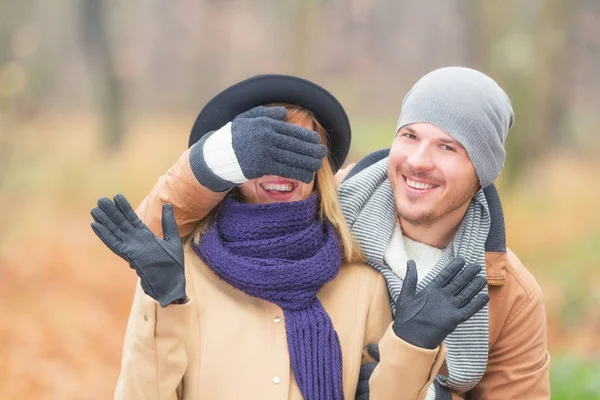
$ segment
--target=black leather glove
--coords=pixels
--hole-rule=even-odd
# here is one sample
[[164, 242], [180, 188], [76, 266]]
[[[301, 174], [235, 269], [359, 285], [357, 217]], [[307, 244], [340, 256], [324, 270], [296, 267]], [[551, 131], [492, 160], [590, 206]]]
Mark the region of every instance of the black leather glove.
[[141, 279], [141, 285], [145, 293], [160, 303], [163, 308], [176, 301], [180, 302], [186, 300], [185, 285], [184, 260], [184, 252], [171, 204], [164, 204], [162, 210], [162, 223], [164, 239], [157, 238], [137, 216], [131, 206], [123, 195], [119, 194], [114, 197], [114, 204], [110, 199], [103, 197], [98, 200], [98, 206], [92, 209], [91, 214], [95, 221], [90, 225], [99, 238], [115, 253], [129, 263]]
[[[285, 107], [269, 107], [259, 106], [237, 116], [231, 123], [212, 133], [206, 135], [190, 150], [190, 164], [195, 176], [200, 183], [214, 191], [223, 191], [249, 180], [268, 175], [275, 175], [308, 183], [314, 179], [314, 174], [322, 167], [322, 159], [327, 155], [327, 149], [321, 142], [319, 134], [312, 130], [290, 123], [284, 122], [288, 114]], [[223, 146], [232, 148], [225, 154], [236, 154], [232, 160], [243, 174], [235, 183], [217, 176], [205, 160], [204, 147], [208, 138], [219, 141], [219, 150], [223, 151]]]
[[433, 349], [440, 345], [445, 338], [461, 323], [467, 320], [484, 307], [489, 300], [489, 295], [480, 293], [487, 283], [485, 278], [477, 275], [483, 267], [474, 264], [467, 266], [461, 274], [460, 272], [465, 262], [462, 258], [454, 258], [417, 296], [415, 293], [418, 281], [416, 266], [413, 260], [409, 260], [407, 264], [407, 270], [402, 289], [396, 301], [396, 313], [393, 324], [393, 329], [397, 336], [411, 344], [422, 348]]
[[375, 361], [372, 363], [362, 364], [360, 368], [359, 378], [357, 388], [356, 394], [355, 396], [356, 400], [369, 400], [370, 389], [369, 386], [369, 380], [373, 372], [377, 366], [380, 360], [379, 348], [377, 344], [372, 343], [367, 346], [368, 352]]

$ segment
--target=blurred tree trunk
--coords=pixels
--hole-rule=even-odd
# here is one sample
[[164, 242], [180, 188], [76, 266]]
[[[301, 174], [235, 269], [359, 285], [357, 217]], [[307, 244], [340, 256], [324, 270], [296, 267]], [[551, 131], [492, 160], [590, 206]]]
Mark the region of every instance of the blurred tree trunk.
[[292, 74], [303, 77], [307, 77], [310, 72], [308, 66], [312, 64], [311, 59], [312, 30], [316, 28], [313, 23], [313, 9], [317, 0], [295, 0], [291, 2], [290, 8], [292, 6], [291, 17], [293, 34], [292, 39]]
[[91, 82], [96, 95], [102, 117], [103, 135], [104, 146], [109, 150], [115, 150], [122, 144], [124, 134], [121, 84], [115, 70], [113, 54], [107, 29], [106, 14], [107, 2], [95, 0], [82, 0], [81, 11], [82, 36], [91, 75]]
[[503, 43], [507, 43], [508, 35], [518, 38], [518, 26], [515, 22], [512, 15], [514, 6], [513, 0], [481, 2], [477, 0], [471, 0], [471, 11], [469, 15], [472, 34], [467, 40], [471, 41], [470, 45], [473, 49], [474, 65], [492, 76], [506, 91], [511, 99], [517, 122], [513, 127], [506, 142], [507, 157], [503, 175], [508, 184], [513, 182], [524, 161], [525, 151], [525, 143], [523, 139], [528, 129], [528, 121], [524, 115], [528, 115], [528, 106], [531, 102], [529, 96], [531, 92], [527, 90], [527, 84], [524, 74], [512, 69], [508, 70], [504, 68], [506, 64], [497, 62], [499, 57], [505, 57]]
[[[25, 66], [20, 62], [16, 61], [14, 45], [15, 35], [18, 29], [25, 25], [25, 22], [34, 5], [32, 0], [24, 0], [16, 2], [0, 2], [0, 130], [0, 189], [8, 171], [12, 155], [13, 141], [10, 134], [21, 110], [21, 98], [25, 94], [27, 73]], [[21, 88], [15, 88], [19, 79], [21, 83]]]
[[532, 145], [536, 156], [540, 156], [559, 143], [566, 124], [567, 111], [569, 107], [569, 93], [570, 89], [568, 69], [568, 45], [570, 13], [573, 5], [566, 0], [548, 0], [543, 3], [533, 34], [537, 55], [534, 66], [536, 89], [534, 101], [534, 114], [533, 129], [535, 134]]
[[474, 10], [472, 14], [474, 29], [478, 34], [469, 40], [473, 40], [475, 64], [499, 82], [510, 96], [515, 114], [515, 123], [506, 141], [507, 158], [503, 174], [504, 180], [508, 185], [512, 184], [527, 167], [551, 148], [560, 136], [568, 107], [568, 85], [565, 81], [567, 65], [566, 44], [569, 16], [567, 0], [550, 0], [538, 3], [522, 2], [514, 0], [481, 2], [476, 0], [472, 0], [471, 5]]
[[551, 56], [548, 62], [551, 69], [553, 89], [549, 95], [548, 119], [550, 143], [554, 145], [568, 144], [567, 129], [567, 121], [573, 104], [573, 91], [575, 82], [573, 81], [570, 60], [573, 56], [575, 27], [575, 18], [580, 2], [563, 0], [550, 0], [547, 9], [550, 15], [545, 22], [546, 30], [555, 30], [554, 43], [551, 42]]

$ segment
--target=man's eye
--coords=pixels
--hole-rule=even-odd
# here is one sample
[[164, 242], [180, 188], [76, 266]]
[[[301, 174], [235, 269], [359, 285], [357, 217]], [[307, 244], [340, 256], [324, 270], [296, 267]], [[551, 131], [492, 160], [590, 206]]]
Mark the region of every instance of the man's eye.
[[456, 150], [452, 147], [447, 145], [442, 145], [442, 148], [445, 150], [450, 151], [454, 151]]
[[409, 139], [416, 139], [418, 138], [414, 135], [409, 133], [404, 133], [403, 136], [408, 138]]

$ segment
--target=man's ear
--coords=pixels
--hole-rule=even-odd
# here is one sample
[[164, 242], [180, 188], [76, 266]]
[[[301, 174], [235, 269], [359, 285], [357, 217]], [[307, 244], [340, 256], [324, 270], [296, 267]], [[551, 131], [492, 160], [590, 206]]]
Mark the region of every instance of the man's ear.
[[357, 163], [353, 163], [351, 164], [350, 164], [344, 168], [339, 170], [338, 171], [335, 175], [336, 188], [337, 187], [339, 187], [341, 183], [350, 171], [356, 164]]

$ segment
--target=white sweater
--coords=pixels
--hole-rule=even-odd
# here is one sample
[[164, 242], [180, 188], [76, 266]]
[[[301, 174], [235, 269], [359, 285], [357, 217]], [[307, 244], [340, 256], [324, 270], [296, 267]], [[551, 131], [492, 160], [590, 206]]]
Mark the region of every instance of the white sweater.
[[399, 225], [397, 223], [384, 255], [384, 260], [391, 268], [396, 275], [402, 279], [405, 277], [407, 260], [413, 259], [416, 263], [419, 281], [421, 281], [429, 272], [441, 259], [445, 249], [439, 249], [420, 242], [415, 241], [403, 235]]

